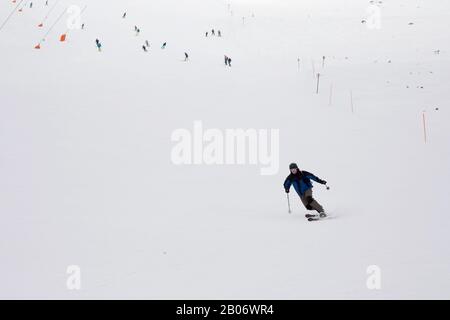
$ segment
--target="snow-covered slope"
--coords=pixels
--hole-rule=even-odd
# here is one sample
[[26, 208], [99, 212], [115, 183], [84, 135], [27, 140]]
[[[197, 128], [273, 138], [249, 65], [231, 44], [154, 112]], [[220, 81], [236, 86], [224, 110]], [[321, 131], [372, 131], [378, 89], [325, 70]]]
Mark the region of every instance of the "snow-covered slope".
[[[447, 184], [450, 178], [449, 118], [450, 46], [448, 28], [450, 6], [446, 0], [384, 1], [380, 5], [381, 29], [362, 23], [370, 2], [353, 0], [275, 1], [137, 0], [60, 0], [42, 28], [37, 27], [50, 9], [39, 0], [14, 13], [0, 32], [0, 298], [212, 298], [324, 299], [335, 298], [450, 298], [449, 203]], [[274, 175], [260, 175], [259, 165], [173, 165], [171, 134], [181, 127], [193, 131], [194, 121], [202, 121], [204, 128], [280, 129], [280, 171]], [[315, 185], [315, 196], [333, 216], [328, 220], [309, 224], [303, 216], [306, 212], [292, 190], [290, 195], [293, 213], [289, 216], [282, 184], [292, 162], [328, 181], [331, 190]], [[67, 7], [74, 4], [86, 9], [83, 14], [84, 30], [70, 30], [64, 43], [58, 37], [66, 31], [67, 14], [49, 29]], [[68, 265], [81, 267], [82, 290], [67, 290]], [[366, 284], [370, 264], [381, 269], [381, 290], [369, 290]], [[0, 1], [0, 24], [17, 3]], [[222, 38], [204, 36], [212, 27], [223, 32]], [[224, 66], [223, 55], [232, 57], [232, 68]], [[102, 53], [95, 48], [96, 37], [103, 43]], [[320, 89], [317, 95], [315, 73], [320, 73]], [[140, 48], [147, 39], [150, 43], [149, 53]], [[423, 138], [423, 114], [426, 122], [427, 142]], [[183, 62], [185, 52], [189, 52], [190, 62]], [[134, 31], [135, 24], [142, 30], [138, 37]], [[50, 29], [45, 42], [40, 39]], [[41, 50], [33, 49], [41, 41]]]

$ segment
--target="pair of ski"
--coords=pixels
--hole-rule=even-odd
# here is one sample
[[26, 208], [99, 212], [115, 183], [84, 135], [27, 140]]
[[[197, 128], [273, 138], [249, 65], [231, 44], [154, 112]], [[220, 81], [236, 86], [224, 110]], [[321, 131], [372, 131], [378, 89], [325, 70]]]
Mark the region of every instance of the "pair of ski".
[[320, 213], [322, 214], [306, 214], [305, 216], [308, 220], [308, 221], [312, 222], [310, 221], [317, 221], [325, 219], [328, 216], [324, 213]]

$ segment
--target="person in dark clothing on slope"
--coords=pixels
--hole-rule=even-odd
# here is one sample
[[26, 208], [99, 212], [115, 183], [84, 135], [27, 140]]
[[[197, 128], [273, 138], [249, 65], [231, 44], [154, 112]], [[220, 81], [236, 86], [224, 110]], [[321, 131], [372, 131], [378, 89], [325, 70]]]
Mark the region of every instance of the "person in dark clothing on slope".
[[102, 45], [99, 39], [97, 39], [95, 40], [96, 44], [97, 47], [99, 52], [101, 51]]
[[[326, 185], [326, 181], [319, 178], [313, 174], [309, 172], [300, 170], [296, 163], [290, 163], [289, 168], [291, 173], [286, 179], [283, 185], [286, 193], [289, 193], [291, 185], [295, 190], [300, 197], [303, 204], [307, 210], [316, 210], [322, 219], [327, 216], [322, 206], [313, 198], [312, 191], [313, 186], [311, 180], [312, 180], [318, 183]], [[326, 189], [329, 189], [328, 185]]]

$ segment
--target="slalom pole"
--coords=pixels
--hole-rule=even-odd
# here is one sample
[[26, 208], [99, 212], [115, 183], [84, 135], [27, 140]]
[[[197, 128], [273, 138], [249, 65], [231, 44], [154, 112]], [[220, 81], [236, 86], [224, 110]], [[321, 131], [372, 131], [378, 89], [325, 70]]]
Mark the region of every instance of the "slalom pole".
[[288, 207], [288, 213], [291, 214], [291, 210], [290, 203], [289, 195], [290, 194], [286, 193], [287, 197]]
[[424, 141], [426, 145], [427, 142], [427, 135], [426, 124], [426, 120], [425, 111], [422, 112], [422, 117], [423, 131]]
[[318, 73], [317, 76], [317, 83], [316, 94], [319, 94], [319, 89], [320, 77], [320, 73]]
[[350, 97], [351, 109], [352, 114], [354, 113], [354, 109], [353, 98], [353, 93], [351, 89], [350, 93]]
[[15, 7], [11, 12], [0, 26], [0, 31], [2, 30], [4, 26], [5, 26], [12, 16], [17, 9], [24, 0], [20, 0]]
[[332, 98], [333, 88], [333, 84], [331, 84], [330, 87], [329, 102], [329, 106], [333, 105], [332, 104]]

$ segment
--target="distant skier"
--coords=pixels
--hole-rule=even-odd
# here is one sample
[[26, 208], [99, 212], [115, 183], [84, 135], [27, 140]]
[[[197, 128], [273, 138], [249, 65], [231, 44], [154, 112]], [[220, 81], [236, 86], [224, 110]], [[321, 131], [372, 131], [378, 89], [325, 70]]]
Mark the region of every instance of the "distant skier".
[[[286, 179], [283, 185], [286, 193], [289, 193], [291, 185], [293, 186], [307, 210], [313, 210], [317, 211], [320, 217], [323, 218], [327, 216], [322, 206], [313, 198], [312, 191], [313, 186], [310, 180], [312, 180], [318, 183], [326, 185], [327, 182], [306, 171], [301, 171], [295, 163], [290, 163], [289, 168], [291, 173]], [[313, 215], [307, 215], [307, 217], [317, 217], [317, 214]], [[328, 185], [326, 189], [329, 189]]]
[[145, 42], [145, 46], [148, 47], [150, 47], [149, 42], [147, 39]]
[[85, 25], [84, 22], [81, 26], [81, 29], [84, 30]]
[[231, 67], [231, 65], [232, 59], [228, 57], [228, 66]]
[[206, 31], [205, 36], [208, 37], [208, 32], [207, 33]]
[[221, 37], [221, 32], [222, 31], [218, 30], [218, 37]]
[[161, 48], [161, 49], [165, 49], [167, 44], [168, 43], [164, 42]]
[[144, 52], [148, 52], [147, 48], [144, 44], [142, 47], [142, 48]]
[[95, 40], [96, 44], [97, 47], [99, 52], [101, 51], [102, 45], [100, 41], [98, 40], [100, 39], [97, 39]]
[[183, 61], [188, 61], [189, 57], [189, 56], [185, 51], [184, 55], [185, 53], [185, 60]]
[[127, 15], [127, 12], [124, 12], [122, 18], [125, 19]]
[[216, 30], [212, 29], [211, 34], [213, 36], [215, 36], [215, 31]]
[[228, 65], [228, 58], [225, 54], [224, 56], [224, 59], [225, 65]]

